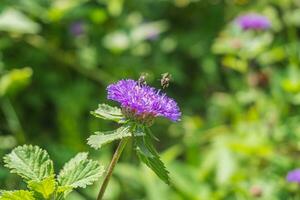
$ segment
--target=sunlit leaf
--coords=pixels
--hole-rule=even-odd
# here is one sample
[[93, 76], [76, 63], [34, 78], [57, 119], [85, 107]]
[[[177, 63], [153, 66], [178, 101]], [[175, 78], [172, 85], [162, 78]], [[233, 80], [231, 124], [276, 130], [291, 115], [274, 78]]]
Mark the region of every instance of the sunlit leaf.
[[217, 160], [216, 179], [217, 183], [220, 184], [228, 183], [230, 179], [234, 172], [235, 168], [235, 163], [236, 165], [234, 158], [232, 154], [227, 148], [223, 147], [219, 147], [217, 150]]
[[4, 158], [5, 166], [9, 168], [10, 169], [12, 173], [16, 173], [22, 177], [27, 181], [32, 180], [40, 181], [47, 177], [52, 176], [54, 175], [53, 164], [53, 163], [48, 154], [45, 150], [43, 150], [37, 146], [27, 145], [23, 145], [25, 146], [20, 146], [15, 148], [11, 153], [7, 154]]
[[98, 180], [98, 179], [104, 172], [104, 168], [98, 164], [98, 162], [88, 159], [88, 153], [79, 153], [73, 158], [68, 162], [66, 163], [58, 176], [58, 182], [60, 186], [69, 186], [73, 188], [81, 187], [84, 188], [88, 185], [90, 185], [94, 182]]
[[115, 53], [118, 53], [123, 51], [129, 48], [130, 44], [130, 40], [128, 35], [125, 32], [121, 31], [116, 31], [111, 33], [110, 33], [106, 35], [103, 39], [103, 44], [106, 48]]
[[1, 200], [35, 200], [35, 199], [32, 192], [27, 191], [23, 190], [19, 190], [15, 191], [5, 191], [1, 194], [0, 199]]
[[125, 125], [119, 128], [114, 131], [100, 132], [96, 132], [96, 135], [93, 135], [88, 138], [88, 144], [92, 147], [96, 149], [98, 149], [102, 147], [104, 145], [108, 143], [112, 142], [116, 140], [119, 140], [123, 138], [132, 136], [131, 130], [131, 127], [127, 125]]
[[19, 11], [11, 8], [8, 9], [1, 13], [0, 18], [0, 31], [6, 31], [16, 33], [27, 33], [34, 34], [38, 32], [39, 32], [40, 28], [39, 24], [36, 23], [29, 18], [25, 15]]
[[122, 123], [124, 121], [125, 117], [122, 113], [121, 109], [119, 108], [110, 106], [106, 104], [99, 104], [98, 108], [96, 110], [91, 112], [93, 115], [99, 118], [103, 118], [102, 119], [115, 121], [119, 123]]
[[31, 68], [25, 67], [27, 68], [19, 69], [14, 69], [10, 71], [4, 75], [0, 78], [0, 96], [13, 92], [27, 85], [29, 82], [33, 72]]
[[40, 181], [33, 180], [28, 182], [28, 187], [32, 190], [43, 196], [43, 198], [47, 199], [49, 198], [51, 194], [53, 194], [55, 190], [56, 184], [54, 177], [55, 176], [50, 176]]

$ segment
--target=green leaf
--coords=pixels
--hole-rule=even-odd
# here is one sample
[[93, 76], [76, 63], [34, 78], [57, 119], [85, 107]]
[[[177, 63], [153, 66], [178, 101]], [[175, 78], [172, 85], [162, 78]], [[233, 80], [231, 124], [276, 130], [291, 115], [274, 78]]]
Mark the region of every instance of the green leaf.
[[37, 146], [27, 145], [23, 145], [25, 146], [20, 146], [15, 148], [11, 153], [6, 155], [4, 158], [5, 166], [9, 168], [11, 171], [11, 173], [15, 173], [19, 175], [25, 179], [27, 181], [33, 180], [40, 181], [47, 177], [52, 176], [54, 175], [53, 164], [53, 163], [48, 154], [45, 150], [42, 149]]
[[95, 117], [102, 118], [102, 119], [115, 121], [119, 123], [124, 123], [125, 121], [125, 117], [122, 113], [122, 112], [120, 108], [110, 106], [106, 104], [99, 104], [97, 110], [91, 112]]
[[71, 192], [72, 191], [72, 187], [70, 186], [58, 186], [57, 188], [57, 192], [60, 193]]
[[22, 34], [28, 33], [31, 34], [35, 34], [40, 31], [40, 27], [38, 23], [36, 23], [29, 18], [21, 12], [15, 9], [9, 8], [0, 13], [0, 31], [4, 31]]
[[163, 180], [165, 183], [169, 184], [170, 182], [168, 174], [169, 173], [161, 160], [160, 161], [159, 155], [155, 149], [148, 135], [140, 137], [135, 137], [135, 142], [137, 154], [141, 161], [143, 162], [155, 172], [159, 178]]
[[132, 126], [126, 125], [123, 126], [113, 131], [101, 132], [96, 132], [96, 135], [93, 135], [88, 138], [88, 144], [92, 147], [96, 149], [98, 149], [102, 147], [102, 145], [109, 143], [115, 140], [118, 140], [123, 138], [132, 136], [131, 129], [130, 131], [131, 127]]
[[15, 69], [11, 70], [7, 73], [0, 77], [0, 96], [3, 96], [7, 94], [14, 94], [21, 89], [27, 86], [30, 82], [31, 77], [33, 73], [32, 69], [28, 67], [24, 67], [26, 68], [19, 69]]
[[42, 195], [43, 198], [48, 199], [55, 190], [56, 186], [56, 184], [54, 176], [50, 176], [40, 181], [33, 180], [28, 182], [28, 187], [32, 190], [36, 192], [41, 195]]
[[65, 200], [67, 195], [71, 192], [72, 192], [73, 188], [70, 186], [58, 186], [57, 189], [56, 193], [55, 200]]
[[65, 188], [69, 187], [74, 188], [80, 187], [84, 188], [88, 185], [90, 185], [94, 182], [98, 180], [98, 179], [104, 172], [104, 167], [99, 165], [98, 162], [87, 159], [88, 155], [88, 153], [79, 153], [72, 159], [67, 163], [65, 165], [58, 176], [57, 181], [58, 179], [59, 185], [60, 186], [67, 186], [63, 188]]
[[0, 199], [1, 200], [35, 200], [34, 196], [33, 198], [33, 193], [28, 191], [22, 190], [18, 190], [16, 191], [5, 191], [1, 194]]

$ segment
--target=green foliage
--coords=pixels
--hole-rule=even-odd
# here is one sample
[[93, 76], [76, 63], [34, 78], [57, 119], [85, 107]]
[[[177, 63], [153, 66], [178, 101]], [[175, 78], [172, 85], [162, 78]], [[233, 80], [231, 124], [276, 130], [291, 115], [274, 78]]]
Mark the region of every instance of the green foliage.
[[53, 163], [48, 154], [45, 150], [43, 150], [36, 146], [28, 145], [23, 145], [25, 146], [20, 146], [16, 148], [9, 154], [4, 157], [5, 166], [10, 169], [12, 173], [16, 173], [27, 181], [31, 180], [40, 181], [47, 177], [55, 175], [54, 174]]
[[122, 113], [120, 108], [110, 106], [106, 104], [99, 104], [98, 109], [95, 109], [97, 110], [90, 112], [96, 117], [101, 118], [105, 120], [110, 120], [115, 121], [119, 123], [120, 123], [124, 122], [125, 118], [123, 114]]
[[166, 183], [169, 184], [170, 182], [168, 174], [169, 173], [166, 169], [163, 163], [160, 159], [159, 155], [155, 149], [150, 139], [150, 136], [146, 135], [148, 136], [136, 137], [135, 140], [135, 149], [136, 147], [137, 154], [142, 162], [143, 162], [154, 171], [157, 175], [159, 177]]
[[102, 145], [118, 140], [123, 139], [123, 138], [132, 136], [131, 129], [132, 129], [131, 126], [127, 125], [124, 125], [114, 131], [100, 132], [96, 132], [96, 135], [93, 135], [88, 138], [88, 144], [92, 147], [96, 149], [98, 149], [102, 147]]
[[0, 77], [0, 97], [8, 94], [12, 94], [16, 93], [19, 89], [28, 85], [33, 72], [31, 68], [25, 68], [21, 69], [16, 69], [12, 70]]
[[80, 153], [75, 156], [75, 157], [65, 164], [63, 168], [59, 174], [57, 179], [60, 186], [66, 187], [70, 187], [75, 188], [80, 187], [85, 188], [87, 185], [91, 185], [93, 182], [97, 181], [100, 176], [104, 173], [104, 169], [95, 161], [94, 161], [87, 159], [88, 154], [86, 153]]
[[37, 193], [39, 194], [37, 195], [42, 195], [42, 198], [47, 199], [49, 199], [51, 195], [55, 192], [56, 186], [56, 182], [54, 176], [49, 176], [40, 181], [32, 180], [28, 181], [28, 188], [33, 191]]
[[0, 199], [1, 200], [35, 200], [35, 199], [32, 192], [21, 190], [17, 190], [19, 191], [6, 191], [1, 194]]
[[10, 8], [3, 11], [0, 16], [0, 30], [2, 31], [6, 31], [16, 33], [26, 34], [27, 33], [33, 34], [37, 33], [40, 29], [40, 27], [38, 23], [36, 23], [29, 18], [21, 12], [17, 10]]
[[98, 178], [104, 173], [103, 167], [101, 166], [95, 161], [90, 160], [87, 153], [80, 153], [78, 154], [66, 164], [59, 174], [56, 181], [53, 167], [53, 163], [46, 151], [37, 146], [25, 145], [16, 148], [4, 157], [5, 166], [9, 168], [11, 172], [20, 175], [27, 183], [30, 191], [25, 191], [21, 190], [15, 191], [3, 191], [0, 195], [0, 199], [6, 200], [7, 199], [13, 200], [24, 199], [33, 200], [37, 199], [40, 200], [45, 199], [45, 200], [54, 198], [57, 199], [63, 199], [74, 189], [79, 187], [84, 188], [98, 180]]

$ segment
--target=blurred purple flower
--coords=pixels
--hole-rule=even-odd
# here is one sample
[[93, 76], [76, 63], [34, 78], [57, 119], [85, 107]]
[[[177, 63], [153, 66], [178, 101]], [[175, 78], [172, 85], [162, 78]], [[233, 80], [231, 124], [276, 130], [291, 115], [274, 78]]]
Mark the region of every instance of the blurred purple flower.
[[289, 182], [295, 182], [300, 183], [300, 169], [297, 169], [290, 171], [286, 177], [286, 180]]
[[161, 32], [161, 31], [154, 27], [150, 27], [148, 30], [148, 31], [146, 35], [146, 39], [151, 40], [156, 40], [159, 36]]
[[250, 14], [243, 15], [239, 17], [235, 20], [238, 25], [244, 30], [254, 29], [255, 30], [263, 30], [267, 29], [271, 27], [271, 23], [269, 19], [265, 16], [258, 14], [254, 13], [250, 13]]
[[70, 24], [72, 25], [69, 26], [69, 30], [72, 35], [74, 36], [78, 36], [82, 35], [85, 31], [84, 24], [84, 22], [80, 21], [76, 21]]
[[173, 121], [180, 121], [181, 113], [177, 104], [173, 99], [166, 96], [166, 94], [161, 92], [150, 86], [141, 84], [136, 81], [129, 79], [126, 80], [121, 80], [116, 83], [112, 84], [107, 87], [108, 99], [113, 100], [119, 102], [124, 110], [129, 110], [131, 114], [135, 117], [144, 119], [157, 117], [160, 116], [165, 117]]

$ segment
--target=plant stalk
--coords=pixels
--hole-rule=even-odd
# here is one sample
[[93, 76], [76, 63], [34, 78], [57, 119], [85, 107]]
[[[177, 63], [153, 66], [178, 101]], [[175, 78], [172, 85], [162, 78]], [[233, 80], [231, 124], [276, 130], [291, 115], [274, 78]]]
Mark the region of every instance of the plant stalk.
[[112, 175], [113, 170], [118, 161], [123, 150], [126, 145], [127, 142], [129, 138], [125, 138], [121, 140], [116, 150], [110, 163], [107, 171], [106, 174], [105, 178], [102, 184], [98, 195], [97, 200], [102, 200], [106, 189], [110, 179]]
[[4, 99], [0, 99], [0, 101], [2, 100], [1, 106], [4, 114], [7, 120], [8, 125], [10, 130], [14, 133], [17, 140], [18, 144], [22, 144], [25, 143], [26, 140], [25, 133], [22, 127], [21, 123], [15, 110], [9, 98], [2, 98]]

